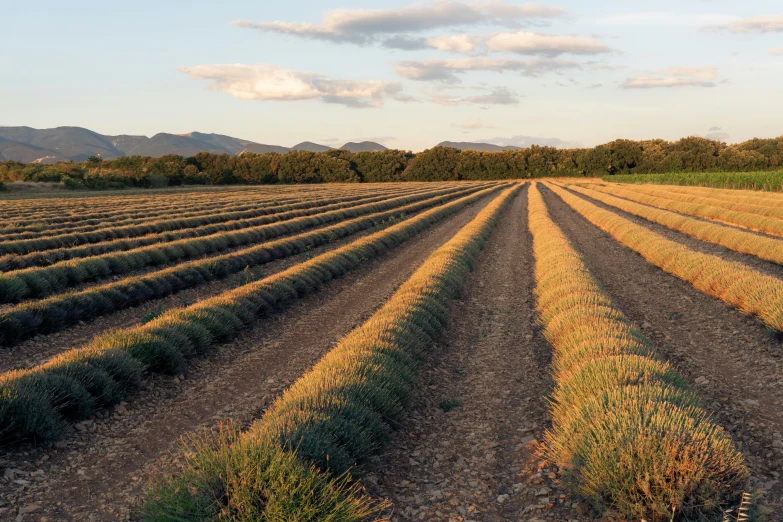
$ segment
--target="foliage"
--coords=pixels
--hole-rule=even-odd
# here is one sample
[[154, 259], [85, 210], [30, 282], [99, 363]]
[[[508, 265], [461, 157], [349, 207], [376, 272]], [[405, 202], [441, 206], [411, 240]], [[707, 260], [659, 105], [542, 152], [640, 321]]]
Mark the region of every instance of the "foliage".
[[203, 152], [187, 158], [169, 154], [158, 158], [129, 156], [108, 160], [93, 157], [82, 163], [62, 162], [51, 165], [34, 164], [26, 165], [11, 161], [0, 162], [0, 181], [25, 181], [66, 182], [69, 187], [99, 189], [129, 187], [155, 188], [164, 186], [246, 184], [415, 181], [522, 179], [559, 176], [588, 176], [678, 173], [759, 171], [783, 168], [783, 136], [770, 139], [755, 139], [733, 145], [698, 137], [687, 137], [674, 142], [659, 140], [636, 141], [620, 139], [591, 148], [565, 149], [534, 145], [529, 148], [497, 152], [467, 151], [446, 147], [435, 147], [416, 154], [398, 150], [352, 153], [341, 149], [324, 152], [295, 151], [261, 154], [246, 152], [236, 156]]
[[[723, 158], [727, 161], [732, 161], [727, 167], [728, 172], [694, 173], [670, 172], [652, 175], [628, 175], [605, 177], [605, 180], [621, 183], [644, 183], [668, 185], [676, 185], [771, 191], [783, 191], [783, 169], [770, 172], [735, 172], [742, 167], [731, 158]], [[762, 162], [755, 155], [748, 165], [748, 170], [759, 170], [767, 167], [766, 160]], [[743, 154], [740, 150], [732, 149], [732, 153], [726, 152], [731, 156]], [[780, 168], [776, 164], [773, 168]], [[754, 155], [759, 153], [752, 151]], [[770, 164], [774, 160], [770, 158]], [[775, 163], [778, 158], [774, 158]]]

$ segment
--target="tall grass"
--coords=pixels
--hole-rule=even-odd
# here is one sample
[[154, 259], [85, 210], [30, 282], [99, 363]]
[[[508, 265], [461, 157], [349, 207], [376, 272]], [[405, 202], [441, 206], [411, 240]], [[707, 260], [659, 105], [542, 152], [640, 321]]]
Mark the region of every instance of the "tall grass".
[[748, 473], [739, 454], [723, 429], [714, 424], [682, 377], [669, 365], [657, 357], [651, 343], [612, 303], [577, 252], [549, 215], [538, 189], [533, 187], [529, 196], [530, 225], [535, 259], [536, 307], [543, 332], [554, 351], [552, 364], [555, 387], [551, 400], [552, 427], [546, 435], [548, 457], [563, 468], [565, 482], [577, 495], [586, 499], [601, 513], [615, 508], [633, 520], [719, 520], [724, 510], [737, 504]]
[[53, 438], [61, 432], [68, 420], [82, 418], [96, 408], [114, 402], [134, 389], [144, 372], [179, 374], [188, 358], [210, 353], [216, 346], [233, 338], [258, 319], [280, 309], [300, 297], [313, 292], [329, 281], [388, 251], [436, 223], [503, 186], [495, 186], [424, 212], [414, 217], [268, 277], [183, 308], [170, 310], [142, 325], [99, 335], [85, 347], [68, 351], [40, 366], [20, 372], [9, 372], [0, 376], [0, 439]]
[[[211, 444], [201, 444], [191, 450], [186, 470], [153, 490], [143, 510], [143, 519], [152, 521], [247, 520], [363, 520], [364, 515], [346, 513], [320, 501], [323, 487], [310, 481], [310, 474], [298, 481], [277, 480], [278, 469], [275, 465], [273, 477], [259, 477], [255, 462], [269, 462], [280, 455], [288, 455], [287, 465], [296, 469], [317, 470], [321, 485], [338, 481], [357, 464], [380, 451], [391, 430], [400, 426], [421, 361], [444, 327], [449, 304], [458, 295], [481, 249], [493, 230], [500, 214], [520, 189], [519, 185], [507, 189], [450, 240], [428, 257], [422, 265], [368, 321], [348, 335], [316, 365], [289, 388], [247, 432], [235, 437], [219, 437]], [[290, 504], [284, 514], [266, 500], [310, 488], [318, 505], [308, 500]], [[355, 501], [372, 507], [367, 497], [354, 496]]]
[[708, 173], [676, 173], [641, 175], [620, 175], [604, 176], [603, 180], [619, 183], [654, 184], [675, 185], [687, 185], [736, 189], [745, 189], [765, 191], [783, 191], [783, 170], [779, 171], [767, 172]]
[[779, 331], [783, 331], [783, 281], [766, 275], [743, 264], [725, 260], [718, 256], [697, 252], [614, 213], [603, 209], [557, 186], [550, 185], [551, 189], [570, 206], [592, 223], [609, 234], [622, 244], [643, 256], [648, 262], [689, 283], [702, 292], [720, 299], [742, 311], [756, 316], [770, 328]]
[[[79, 321], [110, 313], [239, 272], [250, 266], [255, 266], [303, 252], [349, 235], [370, 229], [375, 226], [384, 225], [401, 214], [408, 215], [439, 205], [474, 191], [472, 188], [455, 192], [345, 221], [334, 225], [253, 246], [216, 257], [210, 257], [177, 265], [173, 267], [76, 292], [65, 293], [42, 300], [23, 303], [0, 313], [0, 345], [10, 346], [39, 333], [49, 333], [63, 329]], [[15, 289], [7, 285], [5, 291], [11, 292]], [[0, 292], [4, 280], [0, 277]]]

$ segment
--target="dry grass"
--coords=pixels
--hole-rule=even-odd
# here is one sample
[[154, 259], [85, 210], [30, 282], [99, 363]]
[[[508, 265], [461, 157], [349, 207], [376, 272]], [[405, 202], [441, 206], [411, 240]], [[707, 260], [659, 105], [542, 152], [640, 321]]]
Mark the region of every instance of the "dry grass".
[[552, 427], [546, 436], [549, 458], [563, 468], [566, 483], [578, 495], [589, 500], [599, 512], [615, 508], [629, 518], [656, 521], [675, 519], [697, 520], [719, 518], [725, 509], [736, 504], [748, 473], [728, 434], [714, 424], [684, 380], [671, 366], [657, 358], [650, 342], [613, 304], [570, 243], [550, 217], [537, 187], [532, 187], [529, 197], [530, 222], [535, 260], [537, 310], [544, 334], [552, 346], [555, 387], [551, 400]]

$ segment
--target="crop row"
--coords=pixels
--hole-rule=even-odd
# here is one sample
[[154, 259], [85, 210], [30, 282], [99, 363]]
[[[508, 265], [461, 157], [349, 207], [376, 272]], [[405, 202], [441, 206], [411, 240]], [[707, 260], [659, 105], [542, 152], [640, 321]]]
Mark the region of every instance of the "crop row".
[[109, 220], [96, 225], [73, 228], [60, 228], [45, 232], [28, 232], [0, 237], [0, 253], [15, 253], [20, 254], [33, 251], [121, 238], [134, 237], [147, 234], [237, 219], [243, 219], [263, 215], [283, 209], [298, 208], [308, 208], [320, 205], [362, 199], [369, 196], [353, 195], [342, 197], [338, 195], [333, 195], [327, 198], [291, 198], [280, 200], [264, 200], [248, 205], [242, 205], [235, 209], [213, 209], [204, 211], [184, 212], [175, 212], [148, 218], [142, 218], [119, 222]]
[[703, 218], [710, 219], [773, 235], [783, 236], [783, 220], [714, 206], [704, 203], [685, 203], [644, 194], [614, 184], [611, 188], [595, 187], [602, 191], [629, 199], [636, 202]]
[[263, 197], [252, 193], [234, 197], [224, 203], [186, 204], [175, 207], [160, 206], [152, 210], [135, 211], [125, 207], [114, 216], [103, 213], [94, 219], [69, 219], [63, 223], [52, 223], [47, 220], [31, 225], [26, 220], [24, 226], [0, 229], [0, 241], [37, 238], [43, 235], [56, 235], [66, 233], [89, 232], [110, 226], [117, 227], [152, 222], [174, 217], [181, 219], [225, 212], [234, 212], [264, 207], [299, 203], [324, 199], [331, 200], [341, 199], [345, 201], [365, 198], [389, 193], [401, 194], [426, 190], [422, 187], [405, 187], [395, 186], [372, 192], [362, 191], [334, 191], [321, 195], [292, 194], [286, 197], [273, 196]]
[[[121, 275], [138, 269], [172, 263], [182, 260], [195, 258], [237, 247], [261, 242], [283, 235], [298, 233], [313, 227], [345, 220], [372, 212], [377, 212], [437, 196], [437, 192], [404, 196], [325, 212], [311, 211], [300, 217], [294, 217], [302, 211], [278, 214], [275, 222], [233, 231], [223, 231], [202, 237], [182, 239], [166, 243], [149, 245], [122, 252], [112, 252], [96, 256], [59, 262], [47, 267], [36, 267], [0, 274], [0, 302], [16, 302], [28, 297], [45, 297], [81, 283], [114, 275]], [[461, 191], [450, 191], [459, 193], [476, 189], [468, 188]]]
[[161, 205], [153, 210], [146, 209], [142, 210], [125, 209], [111, 212], [103, 212], [90, 215], [83, 215], [77, 218], [69, 217], [36, 221], [27, 220], [14, 226], [6, 226], [0, 230], [0, 241], [27, 239], [48, 235], [79, 232], [88, 232], [111, 225], [116, 227], [155, 221], [168, 217], [184, 218], [217, 213], [223, 211], [237, 211], [254, 209], [268, 205], [278, 205], [317, 199], [309, 197], [271, 198], [260, 198], [254, 195], [228, 202], [197, 205], [193, 203], [170, 207]]
[[[450, 240], [428, 257], [422, 265], [369, 320], [342, 339], [322, 360], [293, 384], [247, 432], [225, 437], [199, 447], [189, 454], [189, 465], [171, 480], [154, 491], [144, 508], [144, 518], [151, 521], [198, 520], [326, 520], [363, 521], [380, 506], [354, 490], [346, 492], [340, 478], [355, 465], [380, 452], [392, 429], [402, 426], [402, 415], [417, 382], [416, 375], [422, 360], [445, 326], [448, 307], [460, 291], [485, 242], [490, 236], [502, 211], [518, 192], [518, 186], [507, 189]], [[259, 463], [285, 462], [271, 472], [252, 473]], [[336, 482], [342, 495], [330, 494]]]
[[217, 233], [250, 228], [284, 220], [316, 214], [390, 199], [402, 195], [399, 193], [391, 193], [358, 199], [347, 198], [351, 200], [323, 205], [319, 204], [299, 210], [281, 211], [274, 214], [222, 222], [131, 238], [105, 241], [91, 244], [32, 252], [24, 255], [10, 254], [0, 257], [0, 271], [9, 271], [22, 269], [34, 266], [48, 266], [65, 260], [97, 256], [111, 252], [132, 250], [149, 245], [161, 244], [189, 238], [203, 237]]
[[754, 205], [770, 207], [777, 207], [783, 204], [783, 193], [771, 193], [732, 189], [721, 189], [704, 187], [684, 186], [658, 186], [658, 188], [671, 192], [689, 195], [700, 195], [713, 199], [718, 199], [724, 201], [733, 201], [746, 203]]
[[530, 226], [535, 260], [536, 307], [544, 335], [553, 347], [553, 375], [555, 384], [550, 407], [553, 424], [546, 436], [548, 458], [563, 469], [565, 482], [580, 497], [587, 499], [600, 513], [613, 508], [632, 520], [700, 520], [718, 517], [737, 500], [749, 475], [741, 456], [724, 430], [713, 422], [685, 381], [670, 365], [657, 357], [650, 341], [616, 308], [557, 225], [551, 220], [538, 188], [531, 188], [529, 198]]
[[618, 241], [641, 255], [650, 263], [691, 284], [700, 291], [720, 299], [746, 313], [754, 315], [775, 331], [783, 331], [783, 281], [763, 274], [743, 264], [725, 260], [718, 256], [694, 251], [682, 245], [616, 214], [599, 207], [554, 185], [549, 185], [552, 190], [586, 219], [612, 236]]
[[46, 299], [24, 303], [11, 308], [0, 314], [0, 345], [12, 346], [25, 339], [40, 333], [49, 333], [63, 329], [80, 321], [111, 313], [155, 299], [239, 272], [246, 268], [307, 251], [313, 248], [387, 222], [449, 201], [474, 191], [470, 190], [441, 196], [342, 222], [328, 227], [265, 243], [217, 257], [197, 260], [140, 276], [129, 278], [76, 292], [62, 294]]
[[[687, 194], [676, 192], [672, 192], [663, 188], [656, 188], [644, 186], [619, 186], [620, 188], [664, 199], [677, 201], [692, 204], [701, 204], [757, 215], [779, 219], [783, 219], [783, 200], [779, 200], [777, 206], [765, 206], [752, 204], [745, 202], [739, 202], [735, 199], [727, 199], [715, 198], [705, 194]], [[607, 189], [602, 187], [602, 191]], [[611, 185], [608, 190], [611, 190]]]
[[[168, 208], [175, 212], [177, 208], [200, 207], [208, 208], [212, 204], [229, 205], [234, 201], [243, 201], [249, 197], [268, 200], [287, 199], [294, 197], [317, 197], [317, 194], [306, 193], [270, 194], [251, 188], [242, 192], [236, 192], [230, 195], [217, 192], [199, 195], [192, 192], [191, 197], [183, 198], [160, 194], [142, 202], [134, 202], [127, 196], [115, 198], [110, 197], [92, 198], [92, 202], [76, 206], [62, 206], [46, 207], [40, 198], [24, 199], [26, 209], [16, 211], [8, 208], [7, 202], [0, 201], [0, 208], [8, 217], [7, 223], [13, 226], [26, 223], [36, 223], [54, 219], [54, 223], [66, 223], [70, 221], [105, 215], [110, 219], [131, 212], [157, 211]], [[329, 195], [323, 192], [324, 197]]]
[[776, 239], [735, 228], [686, 216], [681, 214], [640, 204], [605, 193], [574, 185], [567, 187], [574, 191], [611, 206], [680, 232], [687, 234], [698, 239], [720, 245], [735, 251], [751, 255], [783, 265], [783, 239]]
[[172, 309], [146, 324], [100, 335], [84, 348], [70, 350], [35, 368], [8, 372], [0, 376], [0, 439], [55, 438], [63, 429], [66, 421], [84, 418], [98, 407], [114, 404], [136, 387], [145, 372], [180, 373], [187, 358], [211, 352], [217, 345], [233, 338], [259, 318], [317, 289], [329, 281], [359, 266], [365, 261], [379, 256], [448, 216], [501, 187], [497, 185], [431, 210], [256, 282], [250, 283], [185, 308]]
[[[230, 190], [210, 188], [205, 190], [167, 190], [163, 192], [146, 191], [142, 194], [129, 194], [125, 191], [111, 195], [97, 193], [86, 197], [70, 197], [66, 194], [59, 194], [54, 198], [39, 197], [14, 200], [0, 200], [0, 206], [11, 216], [30, 218], [37, 214], [67, 212], [75, 213], [99, 209], [110, 209], [121, 204], [129, 206], [153, 207], [160, 202], [172, 203], [189, 202], [197, 203], [213, 200], [229, 200], [234, 197], [242, 197], [250, 191], [261, 197], [270, 197], [297, 194], [303, 195], [324, 193], [341, 188], [335, 185], [315, 185], [306, 187], [298, 186], [235, 187]], [[35, 204], [31, 205], [32, 200]]]
[[238, 212], [212, 212], [202, 216], [157, 220], [147, 223], [122, 227], [115, 227], [110, 223], [106, 223], [104, 227], [85, 233], [60, 234], [51, 236], [21, 241], [12, 241], [0, 242], [0, 254], [7, 254], [11, 253], [24, 254], [35, 251], [99, 242], [114, 239], [134, 237], [148, 234], [194, 227], [215, 223], [261, 216], [287, 210], [293, 210], [342, 202], [352, 199], [363, 199], [357, 195], [347, 197], [334, 197], [323, 199], [305, 200]]

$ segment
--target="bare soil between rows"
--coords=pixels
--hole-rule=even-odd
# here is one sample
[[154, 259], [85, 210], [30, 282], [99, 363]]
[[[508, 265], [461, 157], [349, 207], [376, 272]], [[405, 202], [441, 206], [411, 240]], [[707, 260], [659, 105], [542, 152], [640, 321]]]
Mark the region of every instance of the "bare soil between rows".
[[349, 332], [369, 317], [424, 260], [432, 251], [450, 238], [490, 201], [495, 194], [486, 197], [382, 257], [330, 284], [281, 313], [263, 320], [254, 328], [220, 349], [214, 357], [196, 361], [182, 378], [156, 376], [146, 382], [147, 388], [114, 411], [75, 426], [64, 439], [54, 444], [22, 447], [0, 458], [0, 467], [20, 471], [0, 481], [0, 518], [29, 520], [129, 520], [151, 480], [170, 469], [181, 447], [180, 438], [215, 428], [220, 420], [227, 419], [244, 426], [261, 415], [269, 403]]
[[420, 389], [403, 430], [397, 432], [382, 457], [369, 466], [363, 481], [373, 494], [390, 499], [393, 505], [389, 513], [392, 521], [416, 520], [461, 522], [465, 521], [578, 520], [577, 503], [559, 486], [559, 469], [540, 460], [541, 438], [550, 423], [545, 399], [552, 387], [549, 371], [551, 349], [536, 328], [532, 239], [528, 230], [527, 193], [525, 189], [504, 214], [465, 287], [462, 298], [451, 310], [451, 321], [422, 372]]

